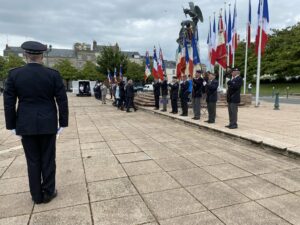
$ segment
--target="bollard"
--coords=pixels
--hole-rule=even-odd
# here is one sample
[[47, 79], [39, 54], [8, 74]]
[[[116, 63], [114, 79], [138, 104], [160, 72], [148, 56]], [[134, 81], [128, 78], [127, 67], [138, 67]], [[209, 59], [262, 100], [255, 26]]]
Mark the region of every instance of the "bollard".
[[288, 100], [289, 94], [289, 85], [286, 89], [286, 97]]
[[275, 99], [274, 110], [279, 110], [279, 92], [277, 92], [275, 96]]
[[275, 87], [273, 85], [272, 92], [272, 98], [274, 98], [275, 91]]

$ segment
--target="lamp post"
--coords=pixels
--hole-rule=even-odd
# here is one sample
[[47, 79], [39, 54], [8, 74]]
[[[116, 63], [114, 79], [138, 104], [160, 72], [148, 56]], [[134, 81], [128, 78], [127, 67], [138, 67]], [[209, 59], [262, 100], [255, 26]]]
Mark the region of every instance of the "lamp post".
[[52, 45], [49, 45], [49, 48], [47, 48], [46, 55], [46, 63], [48, 68], [49, 66], [49, 59], [48, 61], [49, 56], [49, 52], [53, 51], [52, 50]]

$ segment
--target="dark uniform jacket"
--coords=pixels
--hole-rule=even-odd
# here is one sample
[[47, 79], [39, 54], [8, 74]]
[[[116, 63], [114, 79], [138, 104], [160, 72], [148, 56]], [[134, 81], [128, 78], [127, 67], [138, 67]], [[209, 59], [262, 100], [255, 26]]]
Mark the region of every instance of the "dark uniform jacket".
[[154, 95], [159, 96], [160, 96], [160, 93], [161, 83], [157, 82], [156, 84], [155, 82], [153, 86], [154, 90]]
[[240, 103], [240, 94], [241, 88], [243, 84], [243, 79], [239, 76], [237, 76], [237, 77], [227, 82], [228, 87], [227, 94], [227, 102], [230, 103]]
[[120, 94], [120, 98], [125, 98], [125, 86], [124, 81], [120, 81], [119, 88]]
[[207, 103], [210, 103], [217, 102], [218, 96], [217, 92], [218, 86], [219, 85], [217, 80], [215, 79], [211, 81], [208, 81], [207, 85], [206, 86], [207, 95], [206, 98]]
[[171, 89], [170, 90], [170, 98], [173, 99], [178, 99], [179, 88], [179, 84], [180, 83], [176, 82], [173, 84], [172, 83], [170, 84], [169, 85]]
[[[5, 85], [4, 98], [4, 105], [6, 124], [6, 128], [10, 130], [15, 129], [18, 135], [28, 135], [51, 134], [57, 133], [58, 126], [57, 109], [57, 105], [59, 112], [59, 127], [68, 127], [68, 101], [64, 85], [61, 77], [58, 71], [43, 66], [43, 65], [35, 63], [31, 63], [21, 67], [17, 68], [10, 71]], [[18, 100], [17, 110], [15, 106]]]
[[127, 84], [126, 89], [126, 97], [129, 98], [133, 98], [134, 96], [134, 88], [132, 84]]
[[164, 80], [161, 85], [162, 96], [167, 96], [168, 94], [168, 85], [167, 80]]
[[193, 87], [192, 96], [193, 98], [197, 98], [202, 97], [203, 87], [203, 80], [204, 82], [203, 78], [199, 77], [201, 78], [195, 79], [197, 78], [193, 79]]
[[180, 84], [180, 98], [184, 99], [188, 99], [189, 93], [190, 95], [189, 88], [189, 81], [185, 80], [187, 81], [185, 81]]

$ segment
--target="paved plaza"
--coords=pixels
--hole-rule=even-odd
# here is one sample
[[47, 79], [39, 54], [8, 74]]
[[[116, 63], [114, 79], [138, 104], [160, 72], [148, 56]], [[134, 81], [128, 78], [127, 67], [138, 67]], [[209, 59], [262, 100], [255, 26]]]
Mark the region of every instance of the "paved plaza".
[[[88, 225], [92, 224], [107, 225], [212, 225], [283, 225], [300, 225], [300, 160], [287, 157], [269, 150], [265, 150], [253, 144], [235, 140], [221, 134], [209, 132], [148, 113], [141, 110], [130, 113], [121, 112], [109, 104], [104, 105], [92, 98], [80, 98], [69, 95], [70, 115], [70, 125], [58, 139], [57, 150], [57, 181], [58, 197], [48, 204], [33, 205], [29, 191], [26, 164], [20, 140], [5, 130], [2, 99], [0, 105], [0, 225]], [[248, 118], [254, 118], [249, 125], [241, 117], [240, 132], [246, 132], [249, 128], [254, 135], [261, 135], [262, 130], [282, 129], [282, 133], [270, 132], [281, 141], [292, 140], [297, 141], [296, 125], [299, 121], [299, 113], [291, 112], [289, 119], [295, 122], [295, 127], [284, 127], [282, 121], [272, 120], [274, 111], [265, 112], [261, 116], [262, 120], [257, 120], [254, 108], [249, 108]], [[219, 127], [226, 125], [226, 109], [220, 109], [217, 120]], [[283, 108], [278, 113], [284, 114]], [[296, 142], [292, 145], [297, 146], [299, 142]], [[260, 127], [257, 131], [254, 126]]]

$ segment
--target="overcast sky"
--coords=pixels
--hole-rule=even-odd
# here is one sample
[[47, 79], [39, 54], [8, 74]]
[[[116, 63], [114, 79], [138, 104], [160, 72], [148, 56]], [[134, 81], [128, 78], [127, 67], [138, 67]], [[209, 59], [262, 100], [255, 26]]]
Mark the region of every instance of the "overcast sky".
[[[7, 42], [11, 46], [20, 46], [25, 40], [35, 40], [40, 41], [46, 44], [51, 44], [55, 48], [72, 48], [73, 43], [78, 42], [84, 42], [92, 44], [92, 40], [96, 40], [100, 44], [113, 44], [118, 42], [122, 50], [128, 50], [137, 51], [144, 55], [147, 49], [152, 54], [154, 44], [163, 48], [165, 59], [174, 60], [177, 46], [176, 39], [177, 39], [181, 21], [186, 19], [182, 11], [182, 7], [188, 8], [188, 1], [180, 0], [150, 0], [146, 1], [140, 0], [50, 0], [0, 0], [0, 46], [1, 54]], [[277, 1], [273, 0], [269, 0], [270, 22], [270, 28], [281, 28], [295, 24], [300, 20], [300, 5], [299, 0]], [[194, 2], [201, 7], [205, 22], [198, 24], [200, 38], [201, 60], [206, 63], [207, 49], [206, 41], [207, 37], [209, 16], [212, 16], [214, 11], [219, 12], [221, 7], [224, 7], [224, 0], [199, 0]], [[242, 40], [245, 36], [245, 26], [247, 20], [248, 6], [248, 0], [236, 0], [238, 13], [238, 31]], [[258, 0], [252, 0], [252, 37], [254, 38], [255, 29], [257, 25], [257, 10]], [[227, 1], [227, 11], [228, 7], [229, 0]], [[234, 5], [234, 0], [230, 2]]]

